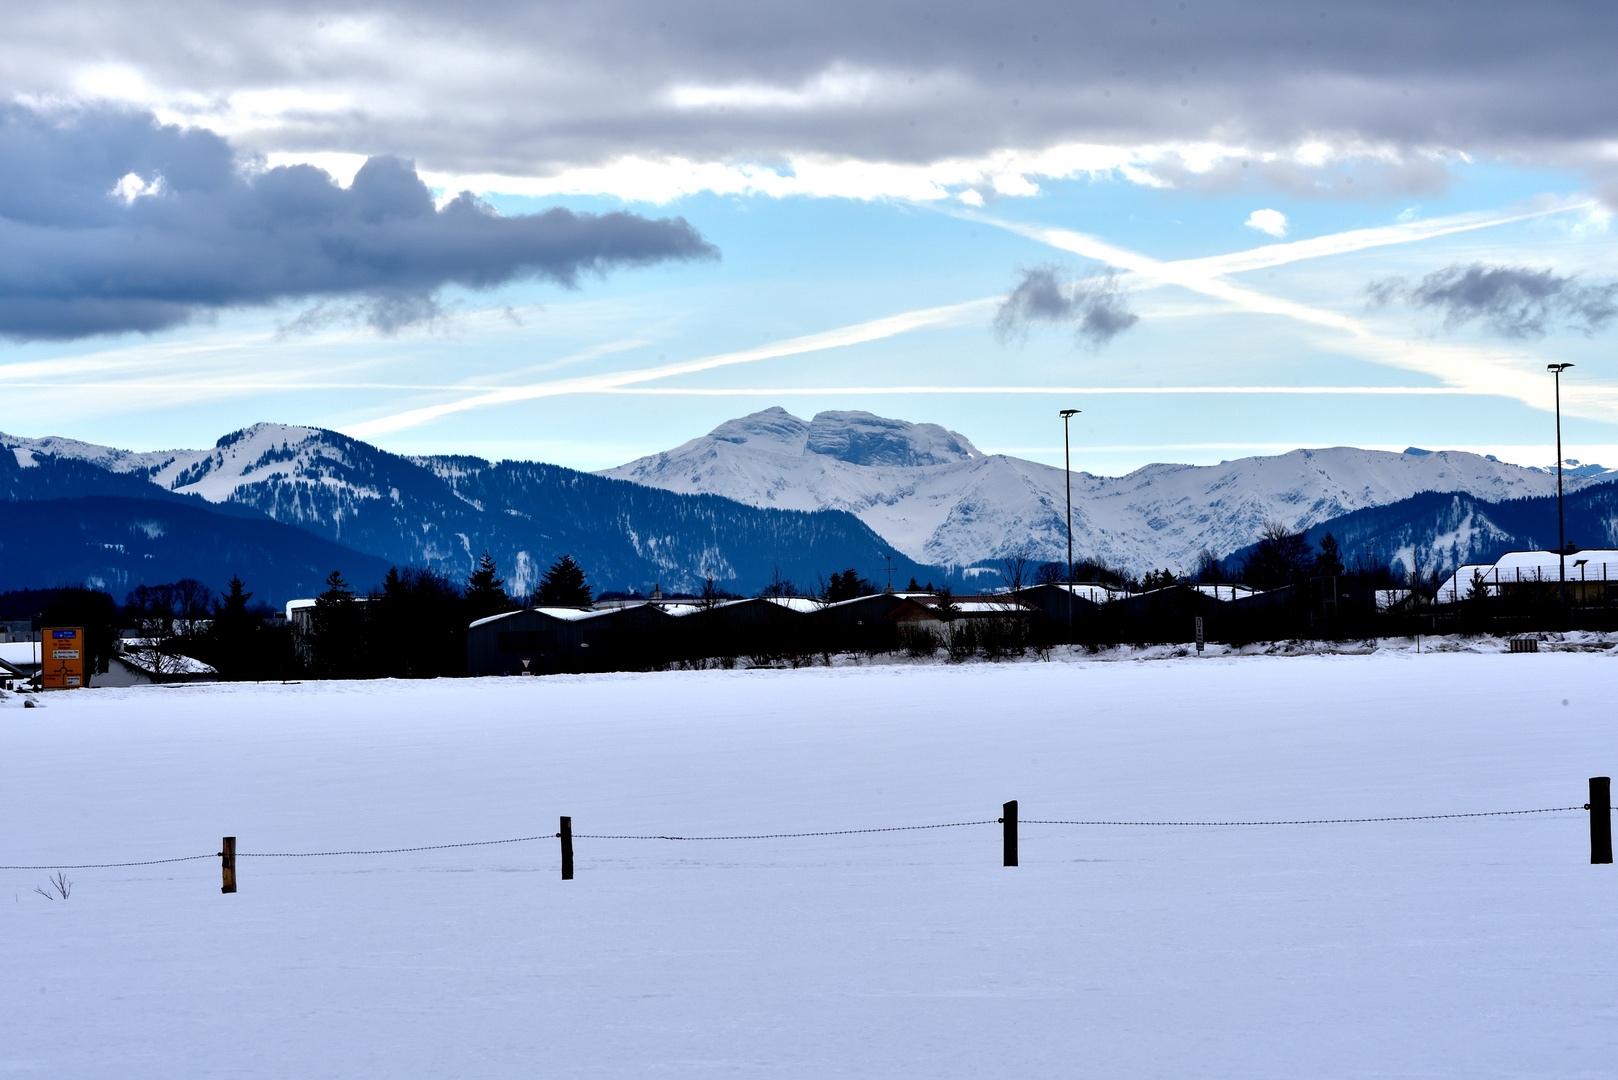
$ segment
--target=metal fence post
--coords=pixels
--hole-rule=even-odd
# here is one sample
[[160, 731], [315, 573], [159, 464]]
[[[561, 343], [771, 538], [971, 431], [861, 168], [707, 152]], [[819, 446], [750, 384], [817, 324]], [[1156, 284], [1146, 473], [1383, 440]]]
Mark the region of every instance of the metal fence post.
[[1003, 815], [1001, 819], [1003, 827], [1003, 866], [1010, 867], [1018, 866], [1018, 804], [1016, 799], [1003, 804]]
[[237, 892], [235, 863], [236, 863], [236, 837], [223, 837], [220, 855], [222, 862], [222, 887], [221, 892], [225, 894], [232, 894]]
[[574, 863], [572, 839], [571, 816], [561, 816], [560, 821], [560, 828], [559, 832], [562, 864], [561, 875], [563, 880], [572, 880], [574, 876]]

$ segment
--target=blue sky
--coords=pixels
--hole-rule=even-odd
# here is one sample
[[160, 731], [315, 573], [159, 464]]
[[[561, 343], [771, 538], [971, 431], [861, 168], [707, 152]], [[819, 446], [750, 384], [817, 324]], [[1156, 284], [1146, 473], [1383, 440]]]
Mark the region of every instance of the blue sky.
[[[1153, 461], [1209, 462], [1306, 446], [1465, 448], [1535, 465], [1554, 459], [1549, 362], [1573, 362], [1562, 395], [1567, 456], [1618, 465], [1618, 397], [1606, 318], [1551, 318], [1512, 336], [1482, 308], [1413, 302], [1429, 275], [1477, 266], [1519, 276], [1547, 272], [1563, 295], [1604, 303], [1615, 263], [1600, 110], [1547, 142], [1508, 27], [1476, 57], [1339, 51], [1311, 35], [1243, 61], [1244, 43], [1203, 41], [1193, 26], [1167, 48], [1148, 48], [1170, 24], [1118, 22], [1109, 41], [1173, 67], [1131, 76], [1123, 65], [1080, 87], [1044, 72], [1049, 29], [1014, 47], [940, 31], [925, 65], [879, 50], [855, 59], [848, 38], [806, 43], [777, 69], [752, 54], [675, 41], [634, 57], [610, 48], [577, 61], [563, 100], [520, 116], [477, 65], [508, 46], [489, 37], [445, 46], [463, 65], [384, 68], [434, 35], [435, 9], [341, 10], [313, 26], [295, 9], [256, 5], [248, 22], [283, 39], [260, 57], [220, 9], [207, 4], [189, 49], [239, 48], [235, 67], [209, 66], [154, 37], [66, 39], [63, 30], [23, 27], [0, 61], [15, 106], [71, 127], [74, 109], [130, 109], [168, 130], [217, 132], [247, 170], [311, 162], [347, 186], [369, 154], [402, 156], [443, 202], [468, 189], [510, 222], [560, 206], [582, 213], [683, 218], [721, 257], [651, 256], [561, 285], [545, 267], [484, 272], [477, 289], [448, 271], [409, 294], [438, 312], [378, 330], [365, 312], [389, 281], [199, 295], [195, 281], [175, 289], [186, 314], [146, 330], [0, 342], [0, 429], [147, 449], [202, 445], [256, 420], [334, 427], [400, 452], [534, 458], [595, 470], [683, 442], [734, 416], [779, 404], [799, 415], [851, 408], [952, 427], [986, 450], [1060, 461], [1060, 407], [1083, 409], [1073, 429], [1075, 467], [1117, 474]], [[997, 335], [995, 313], [1029, 272], [1046, 267], [1077, 297], [1107, 271], [1134, 324], [1107, 340], [1079, 340], [1073, 322], [1036, 321]], [[103, 196], [135, 211], [180, 198], [159, 164], [137, 165]], [[1408, 284], [1391, 304], [1371, 305], [1366, 286], [1397, 276]], [[1370, 2], [1342, 9], [1374, 27], [1403, 10]], [[60, 77], [18, 59], [28, 43], [61, 58]], [[1516, 130], [1496, 122], [1502, 99], [1523, 103]], [[513, 31], [514, 49], [532, 59], [551, 46]], [[1354, 96], [1329, 90], [1348, 74], [1362, 81]], [[1290, 72], [1290, 98], [1262, 67]], [[1081, 96], [1112, 111], [1076, 112]], [[328, 54], [372, 63], [314, 63]], [[1256, 251], [1224, 267], [1203, 262]], [[1570, 49], [1564, 28], [1543, 31]]]
[[[207, 444], [224, 432], [261, 419], [351, 430], [392, 450], [538, 458], [593, 470], [675, 445], [733, 416], [778, 404], [805, 417], [823, 409], [858, 409], [950, 426], [986, 449], [1055, 462], [1061, 453], [1060, 407], [1082, 408], [1074, 429], [1076, 467], [1113, 474], [1153, 461], [1205, 462], [1316, 445], [1467, 448], [1533, 464], [1553, 459], [1548, 362], [1574, 361], [1563, 395], [1568, 456], [1618, 462], [1610, 394], [1605, 338], [1562, 329], [1536, 341], [1498, 342], [1474, 328], [1448, 329], [1430, 312], [1367, 308], [1366, 283], [1395, 273], [1413, 278], [1459, 261], [1522, 264], [1590, 275], [1614, 260], [1607, 217], [1569, 176], [1493, 164], [1461, 168], [1450, 191], [1416, 200], [1338, 203], [1257, 192], [1220, 197], [1150, 188], [1113, 174], [1040, 185], [1039, 193], [975, 207], [898, 200], [696, 194], [653, 205], [594, 195], [557, 200], [484, 193], [507, 216], [552, 206], [684, 216], [722, 251], [722, 259], [619, 272], [571, 290], [533, 282], [452, 294], [444, 320], [385, 336], [358, 325], [287, 331], [308, 304], [220, 314], [211, 322], [158, 335], [2, 347], [5, 373], [35, 370], [43, 386], [9, 382], [6, 431], [61, 435], [140, 448]], [[1533, 219], [1232, 274], [1245, 288], [1362, 320], [1400, 350], [1438, 353], [1435, 370], [1411, 370], [1335, 330], [1241, 307], [1173, 285], [1124, 287], [1139, 323], [1102, 346], [1080, 345], [1066, 326], [1031, 326], [1024, 341], [997, 338], [992, 315], [1022, 269], [1052, 262], [1072, 279], [1095, 273], [1107, 263], [1027, 238], [991, 222], [1069, 229], [1156, 260], [1194, 259], [1468, 213], [1502, 219], [1551, 206], [1569, 207]], [[896, 315], [983, 300], [938, 324], [879, 338], [613, 387], [475, 405], [415, 420], [407, 414], [487, 396], [491, 388], [526, 388], [758, 349]], [[1444, 377], [1488, 356], [1536, 384], [1527, 401], [1510, 379]], [[1286, 235], [1277, 239], [1243, 223], [1261, 208], [1285, 215]], [[1320, 388], [1312, 393], [1216, 393], [1231, 387]], [[959, 392], [970, 387], [1031, 389], [1017, 393]], [[1410, 392], [1341, 393], [1356, 386]]]

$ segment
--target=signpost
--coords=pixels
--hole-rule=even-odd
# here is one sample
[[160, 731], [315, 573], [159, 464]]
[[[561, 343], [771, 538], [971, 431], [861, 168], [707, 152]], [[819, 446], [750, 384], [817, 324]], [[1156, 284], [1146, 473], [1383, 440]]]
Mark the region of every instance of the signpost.
[[1195, 619], [1195, 639], [1196, 651], [1199, 655], [1203, 653], [1205, 641], [1203, 617], [1197, 616]]
[[41, 684], [43, 689], [56, 689], [77, 688], [87, 685], [84, 675], [84, 632], [82, 628], [43, 628], [41, 632], [42, 651]]

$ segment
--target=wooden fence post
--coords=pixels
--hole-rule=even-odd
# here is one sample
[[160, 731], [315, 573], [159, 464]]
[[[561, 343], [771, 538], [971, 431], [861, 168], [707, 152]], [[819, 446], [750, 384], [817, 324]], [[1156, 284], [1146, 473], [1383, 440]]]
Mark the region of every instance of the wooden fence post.
[[1003, 866], [1014, 867], [1018, 865], [1018, 804], [1016, 799], [1003, 804], [1003, 815], [1001, 819], [1003, 827]]
[[225, 894], [232, 894], [237, 891], [235, 866], [236, 860], [236, 837], [223, 837], [220, 855], [222, 862], [222, 887], [221, 892]]
[[1591, 864], [1612, 864], [1613, 858], [1611, 816], [1611, 781], [1609, 777], [1591, 777], [1589, 781], [1589, 801], [1591, 848]]
[[572, 841], [571, 816], [561, 816], [560, 821], [560, 828], [559, 832], [562, 864], [561, 875], [563, 880], [572, 880], [574, 876], [574, 863]]

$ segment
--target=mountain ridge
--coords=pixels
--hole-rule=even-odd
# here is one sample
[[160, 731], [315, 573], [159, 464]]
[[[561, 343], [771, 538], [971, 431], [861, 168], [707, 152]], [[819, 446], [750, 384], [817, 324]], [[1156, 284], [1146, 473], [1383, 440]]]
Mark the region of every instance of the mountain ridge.
[[[964, 437], [940, 428], [853, 412], [825, 412], [808, 421], [775, 407], [732, 420], [679, 446], [599, 473], [677, 492], [721, 494], [749, 505], [848, 510], [913, 560], [951, 566], [982, 566], [1013, 556], [1060, 562], [1066, 555], [1065, 472], [1060, 468], [979, 450]], [[1362, 508], [1393, 503], [1423, 491], [1460, 492], [1492, 502], [1554, 493], [1555, 474], [1461, 451], [1390, 452], [1334, 447], [1236, 459], [1212, 467], [1156, 462], [1116, 478], [1076, 470], [1072, 473], [1074, 554], [1138, 572], [1162, 566], [1190, 570], [1205, 549], [1218, 557], [1248, 545], [1271, 520], [1299, 530]], [[862, 457], [818, 451], [861, 439], [880, 441], [883, 452]], [[1615, 478], [1612, 471], [1591, 475], [1588, 467], [1565, 478], [1569, 491]], [[924, 453], [931, 460], [920, 464], [887, 464]], [[941, 432], [957, 450], [951, 454], [937, 452]]]
[[[565, 553], [582, 558], [596, 590], [697, 589], [710, 574], [720, 587], [752, 592], [763, 587], [778, 573], [808, 586], [817, 576], [853, 566], [872, 579], [891, 557], [895, 574], [937, 576], [934, 569], [905, 558], [850, 514], [749, 507], [719, 496], [672, 493], [544, 463], [503, 461], [453, 455], [415, 457], [396, 455], [340, 433], [310, 427], [259, 423], [228, 434], [207, 450], [126, 451], [62, 438], [27, 439], [0, 434], [0, 453], [15, 483], [0, 499], [29, 499], [27, 478], [70, 466], [81, 471], [78, 480], [111, 494], [205, 501], [218, 514], [253, 514], [399, 565], [423, 565], [460, 577], [470, 572], [483, 550], [493, 553], [513, 594], [526, 595], [554, 559]], [[51, 497], [83, 493], [64, 480], [56, 484]]]

